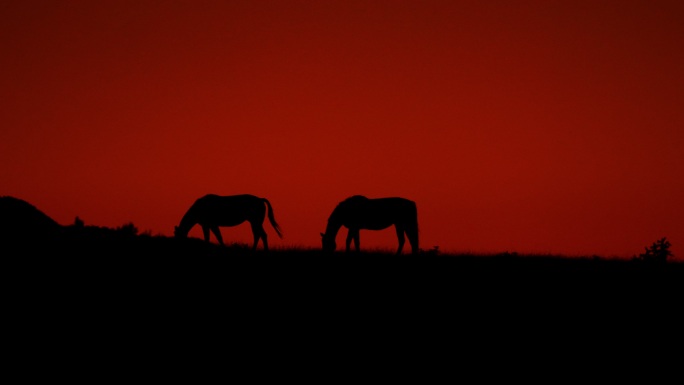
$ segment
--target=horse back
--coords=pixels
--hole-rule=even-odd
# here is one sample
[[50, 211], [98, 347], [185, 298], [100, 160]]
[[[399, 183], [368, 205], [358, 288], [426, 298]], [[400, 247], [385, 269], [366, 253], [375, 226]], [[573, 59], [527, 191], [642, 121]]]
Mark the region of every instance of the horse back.
[[191, 209], [198, 223], [210, 224], [220, 226], [233, 226], [241, 223], [245, 221], [254, 221], [263, 220], [265, 213], [265, 208], [263, 199], [259, 197], [247, 194], [226, 196], [221, 196], [213, 194], [208, 194], [196, 200]]
[[417, 210], [415, 202], [406, 198], [396, 197], [390, 197], [386, 198], [378, 198], [370, 200], [368, 210], [378, 216], [390, 218], [394, 223], [411, 222], [415, 220], [417, 216]]
[[417, 220], [417, 211], [415, 202], [402, 197], [389, 197], [385, 198], [365, 199], [357, 199], [348, 201], [346, 207], [342, 208], [344, 220], [343, 221], [347, 227], [374, 229], [382, 229], [395, 224], [409, 225], [414, 224]]

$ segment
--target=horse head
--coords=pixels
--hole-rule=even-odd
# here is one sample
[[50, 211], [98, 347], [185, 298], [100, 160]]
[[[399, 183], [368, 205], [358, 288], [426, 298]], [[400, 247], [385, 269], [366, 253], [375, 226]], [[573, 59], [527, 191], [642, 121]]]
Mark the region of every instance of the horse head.
[[187, 238], [187, 232], [183, 231], [177, 226], [175, 226], [174, 229], [174, 237], [179, 238]]
[[334, 238], [324, 233], [321, 233], [322, 241], [322, 250], [325, 252], [331, 252], [335, 250], [336, 248], [336, 243]]

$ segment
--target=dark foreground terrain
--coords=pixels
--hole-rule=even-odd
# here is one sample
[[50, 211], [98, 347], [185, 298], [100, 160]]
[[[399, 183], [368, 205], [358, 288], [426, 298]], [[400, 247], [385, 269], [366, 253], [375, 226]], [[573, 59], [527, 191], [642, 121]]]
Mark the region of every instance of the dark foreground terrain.
[[[3, 289], [2, 316], [5, 367], [22, 378], [79, 379], [172, 379], [194, 383], [201, 379], [309, 379], [319, 382], [335, 379], [364, 380], [399, 378], [404, 382], [471, 378], [496, 381], [512, 379], [597, 379], [596, 370], [607, 372], [612, 380], [619, 373], [634, 379], [634, 370], [647, 368], [649, 381], [664, 368], [679, 368], [668, 361], [681, 346], [681, 309], [684, 280], [684, 265], [676, 259], [659, 264], [638, 261], [507, 254], [486, 256], [425, 254], [396, 256], [390, 253], [322, 253], [318, 250], [253, 250], [241, 245], [222, 247], [199, 240], [139, 235], [133, 225], [115, 229], [87, 226], [77, 220], [73, 226], [61, 226], [30, 206], [15, 215], [0, 217], [0, 254]], [[26, 203], [9, 200], [10, 208], [26, 208]]]
[[443, 255], [427, 252], [416, 255], [373, 252], [325, 254], [316, 249], [253, 251], [245, 245], [219, 246], [194, 238], [181, 240], [162, 236], [134, 235], [112, 232], [64, 237], [47, 242], [22, 242], [4, 250], [5, 273], [16, 282], [15, 292], [69, 293], [72, 298], [89, 298], [95, 301], [109, 297], [127, 297], [130, 302], [139, 302], [144, 295], [154, 293], [160, 302], [167, 298], [190, 298], [197, 303], [207, 300], [266, 301], [280, 299], [293, 302], [332, 303], [338, 300], [349, 300], [361, 305], [380, 306], [384, 303], [426, 304], [435, 303], [447, 309], [471, 303], [532, 304], [552, 304], [575, 300], [604, 307], [613, 301], [628, 300], [636, 304], [642, 299], [656, 300], [680, 296], [684, 275], [684, 264], [673, 260], [660, 264], [648, 264], [643, 261], [511, 254], [491, 255]]
[[6, 331], [20, 339], [15, 348], [20, 354], [35, 354], [37, 347], [53, 357], [61, 356], [65, 348], [80, 350], [79, 360], [112, 368], [112, 361], [103, 362], [92, 352], [145, 362], [153, 357], [203, 357], [203, 361], [229, 358], [261, 369], [262, 362], [298, 362], [302, 365], [332, 365], [339, 369], [387, 356], [411, 361], [429, 356], [433, 360], [475, 360], [479, 362], [507, 361], [521, 354], [532, 354], [536, 363], [541, 359], [555, 361], [558, 354], [581, 354], [582, 360], [604, 360], [608, 351], [633, 355], [635, 344], [670, 344], [680, 326], [677, 321], [682, 301], [684, 268], [680, 262], [652, 265], [634, 261], [511, 255], [396, 255], [380, 253], [324, 254], [317, 250], [250, 250], [245, 246], [222, 247], [195, 239], [180, 240], [149, 236], [78, 236], [45, 242], [18, 242], [2, 250]]

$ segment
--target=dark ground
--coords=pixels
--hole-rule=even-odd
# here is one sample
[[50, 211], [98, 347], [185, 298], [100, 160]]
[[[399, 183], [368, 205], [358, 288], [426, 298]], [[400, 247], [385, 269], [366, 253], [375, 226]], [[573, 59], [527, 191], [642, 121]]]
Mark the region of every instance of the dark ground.
[[670, 299], [679, 299], [684, 280], [684, 264], [672, 261], [658, 265], [646, 264], [640, 261], [505, 254], [488, 256], [423, 254], [398, 256], [390, 253], [343, 253], [324, 254], [317, 250], [292, 250], [252, 251], [246, 246], [237, 245], [226, 247], [206, 243], [198, 239], [177, 240], [172, 238], [144, 236], [81, 238], [41, 244], [28, 244], [5, 251], [6, 273], [14, 283], [14, 293], [61, 294], [98, 304], [107, 299], [124, 299], [131, 304], [179, 303], [196, 304], [241, 304], [247, 306], [284, 306], [288, 308], [299, 306], [301, 311], [313, 311], [316, 307], [337, 306], [368, 307], [369, 312], [384, 306], [428, 306], [437, 312], [466, 307], [494, 309], [516, 305], [531, 307], [532, 311], [564, 305], [601, 309], [628, 301], [634, 306]]
[[317, 250], [250, 251], [246, 246], [220, 247], [195, 238], [186, 240], [138, 235], [133, 225], [112, 229], [85, 225], [61, 226], [25, 202], [4, 196], [0, 226], [0, 254], [3, 294], [1, 302], [5, 376], [31, 380], [84, 380], [89, 383], [109, 379], [155, 381], [166, 378], [189, 383], [235, 379], [328, 382], [332, 380], [401, 382], [541, 380], [545, 383], [566, 380], [640, 380], [636, 374], [646, 370], [648, 383], [671, 368], [678, 369], [682, 343], [681, 312], [684, 263], [677, 261], [658, 265], [632, 261], [515, 255], [396, 255], [380, 253], [324, 254]]
[[95, 354], [125, 351], [126, 358], [144, 362], [154, 356], [201, 356], [211, 361], [230, 353], [249, 366], [275, 356], [283, 360], [328, 367], [335, 356], [335, 371], [346, 364], [358, 369], [359, 361], [370, 362], [380, 356], [411, 360], [430, 357], [443, 365], [445, 360], [499, 361], [524, 354], [535, 360], [556, 360], [559, 355], [579, 354], [583, 361], [598, 362], [616, 354], [644, 354], [644, 344], [658, 352], [662, 344], [674, 343], [680, 313], [684, 265], [672, 262], [657, 267], [633, 261], [504, 255], [492, 256], [422, 254], [417, 256], [374, 253], [324, 255], [316, 250], [251, 251], [246, 247], [209, 245], [198, 239], [177, 240], [163, 237], [141, 237], [64, 240], [47, 244], [28, 244], [3, 251], [4, 301], [5, 329], [22, 340], [16, 349], [23, 354], [34, 354], [36, 347], [58, 356], [65, 347], [79, 349], [79, 359], [99, 366]]

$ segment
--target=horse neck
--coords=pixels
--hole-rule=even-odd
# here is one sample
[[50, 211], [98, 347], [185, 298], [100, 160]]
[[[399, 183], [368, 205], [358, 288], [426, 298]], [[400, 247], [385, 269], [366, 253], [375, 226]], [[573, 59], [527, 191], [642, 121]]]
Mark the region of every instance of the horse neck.
[[180, 230], [183, 234], [187, 234], [190, 230], [197, 222], [197, 220], [192, 210], [189, 210], [182, 218], [179, 225], [178, 226], [179, 232]]
[[328, 220], [327, 226], [325, 232], [326, 236], [330, 237], [333, 239], [335, 238], [338, 232], [342, 225], [342, 223], [337, 216], [333, 213]]

